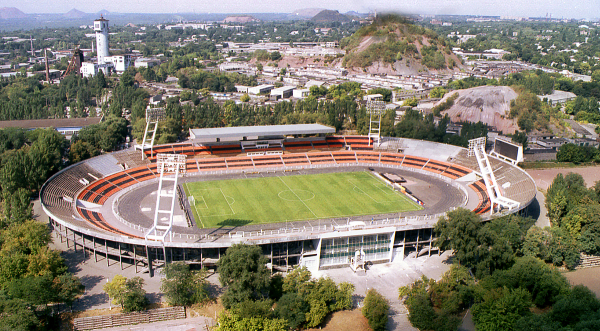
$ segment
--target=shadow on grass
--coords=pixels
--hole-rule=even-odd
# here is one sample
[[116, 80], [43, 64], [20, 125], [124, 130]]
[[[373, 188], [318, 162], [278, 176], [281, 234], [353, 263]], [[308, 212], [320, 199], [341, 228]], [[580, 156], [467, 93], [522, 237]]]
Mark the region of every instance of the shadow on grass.
[[244, 226], [253, 222], [252, 220], [232, 219], [227, 219], [217, 224], [218, 225], [221, 227], [226, 227], [230, 226], [233, 227], [237, 227]]
[[237, 230], [235, 229], [249, 224], [253, 222], [252, 220], [232, 219], [227, 219], [215, 225], [219, 226], [220, 227], [214, 229], [210, 233], [210, 235], [231, 233]]

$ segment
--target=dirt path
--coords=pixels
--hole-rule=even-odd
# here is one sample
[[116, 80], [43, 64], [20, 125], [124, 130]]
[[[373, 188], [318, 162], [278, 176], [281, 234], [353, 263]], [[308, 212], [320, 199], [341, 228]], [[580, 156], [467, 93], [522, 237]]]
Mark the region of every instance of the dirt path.
[[588, 166], [590, 167], [572, 168], [541, 169], [530, 169], [526, 171], [534, 180], [538, 188], [546, 191], [551, 184], [554, 178], [560, 173], [566, 175], [571, 172], [576, 173], [582, 175], [584, 179], [587, 186], [589, 187], [593, 186], [595, 182], [600, 180], [600, 166]]
[[598, 298], [600, 298], [600, 267], [593, 268], [589, 268], [581, 269], [570, 272], [564, 274], [569, 281], [572, 285], [583, 285], [589, 288], [593, 292], [595, 293]]

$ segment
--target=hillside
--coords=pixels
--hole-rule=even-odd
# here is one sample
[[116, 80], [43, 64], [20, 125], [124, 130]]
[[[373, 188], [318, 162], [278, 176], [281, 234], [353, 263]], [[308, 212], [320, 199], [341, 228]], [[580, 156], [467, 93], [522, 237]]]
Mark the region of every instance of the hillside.
[[75, 9], [73, 9], [66, 13], [64, 15], [65, 18], [74, 19], [78, 19], [87, 16], [87, 14], [74, 8]]
[[335, 10], [323, 10], [317, 14], [313, 17], [311, 19], [312, 22], [319, 23], [342, 22], [348, 22], [352, 20], [347, 16], [343, 14], [339, 13], [339, 11]]
[[349, 69], [353, 68], [357, 71], [397, 74], [415, 74], [422, 71], [439, 70], [450, 70], [460, 65], [460, 61], [451, 51], [444, 38], [438, 36], [431, 30], [413, 24], [404, 18], [396, 15], [384, 15], [376, 18], [372, 24], [363, 27], [350, 37], [341, 40], [341, 46], [347, 51], [342, 64]]
[[28, 16], [27, 15], [18, 9], [14, 7], [3, 7], [1, 8], [0, 9], [0, 19], [18, 19], [25, 18]]
[[454, 104], [447, 110], [442, 112], [442, 115], [448, 114], [453, 122], [476, 122], [481, 121], [489, 126], [501, 131], [505, 134], [511, 134], [518, 130], [517, 119], [509, 119], [510, 107], [511, 100], [517, 99], [518, 93], [511, 88], [506, 86], [482, 86], [478, 87], [454, 91], [446, 94], [443, 99], [436, 103], [439, 105], [458, 92], [458, 97], [454, 100]]

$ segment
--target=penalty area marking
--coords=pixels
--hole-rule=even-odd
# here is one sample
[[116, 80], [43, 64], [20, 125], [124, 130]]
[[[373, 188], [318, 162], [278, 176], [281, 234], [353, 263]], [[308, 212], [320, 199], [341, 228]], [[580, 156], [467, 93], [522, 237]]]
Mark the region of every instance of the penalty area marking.
[[[198, 210], [196, 204], [194, 204], [194, 207], [196, 211], [196, 213], [198, 220], [202, 224], [202, 228], [206, 228], [206, 227], [202, 221], [202, 219]], [[186, 181], [185, 185], [187, 189], [188, 193], [192, 194], [191, 193], [191, 191], [189, 189], [188, 184]]]
[[[360, 194], [364, 194], [376, 203], [387, 203], [396, 201], [401, 200], [401, 198], [397, 199], [392, 199], [379, 201], [375, 199], [370, 195], [363, 190], [356, 184], [351, 180], [353, 179], [347, 179], [350, 184], [354, 185], [354, 191]], [[380, 189], [374, 183], [373, 185], [375, 188]], [[393, 195], [395, 197], [400, 195], [397, 193]], [[385, 195], [390, 196], [388, 193], [383, 192]]]

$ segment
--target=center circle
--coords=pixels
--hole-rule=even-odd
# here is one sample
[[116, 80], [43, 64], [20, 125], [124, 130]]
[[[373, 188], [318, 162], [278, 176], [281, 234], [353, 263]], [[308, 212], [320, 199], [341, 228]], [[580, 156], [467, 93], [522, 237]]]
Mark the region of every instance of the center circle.
[[307, 201], [315, 198], [315, 194], [311, 191], [305, 190], [285, 190], [278, 193], [279, 198], [283, 200], [290, 201]]

